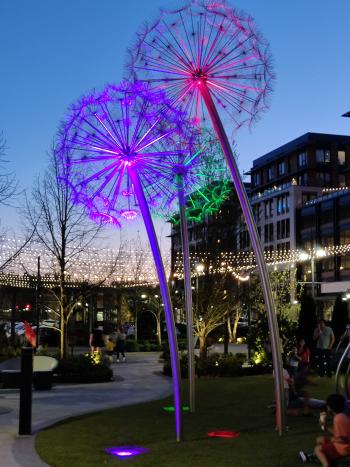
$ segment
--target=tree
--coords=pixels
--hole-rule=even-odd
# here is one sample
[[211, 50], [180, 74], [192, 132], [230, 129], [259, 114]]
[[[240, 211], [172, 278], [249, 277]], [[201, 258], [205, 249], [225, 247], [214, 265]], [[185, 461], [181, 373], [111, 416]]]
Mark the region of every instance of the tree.
[[67, 350], [67, 328], [69, 320], [79, 303], [87, 298], [93, 290], [102, 285], [115, 268], [117, 258], [111, 258], [111, 264], [105, 274], [105, 278], [96, 283], [89, 278], [77, 288], [69, 287], [69, 277], [74, 265], [98, 237], [100, 226], [89, 221], [80, 206], [75, 205], [72, 201], [70, 188], [65, 184], [59, 182], [62, 176], [68, 177], [67, 169], [52, 150], [50, 154], [48, 167], [42, 178], [38, 178], [34, 184], [30, 198], [27, 197], [24, 212], [27, 224], [35, 230], [35, 241], [39, 243], [50, 258], [52, 273], [56, 276], [57, 286], [47, 290], [56, 301], [58, 309], [60, 340], [60, 357], [66, 356]]
[[5, 157], [6, 151], [6, 142], [4, 138], [2, 131], [0, 134], [0, 205], [9, 205], [12, 198], [17, 194], [18, 186], [14, 172], [7, 169], [8, 162]]
[[[14, 199], [18, 197], [18, 184], [14, 172], [7, 168], [8, 161], [6, 158], [6, 142], [3, 133], [0, 131], [0, 206], [9, 206]], [[5, 231], [4, 226], [0, 233], [0, 272], [4, 271], [23, 251], [32, 239], [34, 233], [33, 229], [26, 233], [23, 241], [21, 242], [15, 241], [13, 245], [5, 244]], [[0, 220], [0, 226], [1, 224], [1, 218]]]
[[342, 294], [338, 294], [333, 308], [332, 319], [331, 326], [335, 335], [336, 343], [338, 343], [340, 338], [344, 333], [346, 327], [349, 323], [348, 302], [343, 300]]
[[233, 279], [226, 274], [206, 274], [198, 279], [198, 286], [195, 290], [193, 296], [194, 324], [194, 331], [199, 340], [200, 358], [206, 358], [207, 339], [210, 333], [225, 321], [233, 305], [233, 298], [228, 289], [229, 281]]
[[314, 299], [305, 289], [301, 296], [301, 301], [299, 317], [298, 322], [298, 339], [303, 338], [306, 342], [310, 349], [314, 347], [313, 335], [315, 328], [317, 324], [316, 305]]

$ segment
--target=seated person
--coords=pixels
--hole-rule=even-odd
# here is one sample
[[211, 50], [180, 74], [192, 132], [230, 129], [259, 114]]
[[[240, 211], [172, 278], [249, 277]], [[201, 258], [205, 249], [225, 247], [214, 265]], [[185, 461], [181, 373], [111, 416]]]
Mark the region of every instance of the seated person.
[[[339, 394], [332, 394], [327, 399], [327, 409], [334, 415], [333, 422], [333, 427], [328, 426], [325, 419], [322, 424], [321, 428], [328, 431], [333, 435], [332, 438], [324, 437], [317, 437], [316, 444], [314, 451], [315, 455], [323, 467], [330, 467], [333, 461], [350, 455], [350, 418], [346, 411], [346, 402], [344, 397]], [[307, 454], [303, 451], [300, 451], [300, 457], [303, 462], [311, 462], [312, 458], [312, 455]]]

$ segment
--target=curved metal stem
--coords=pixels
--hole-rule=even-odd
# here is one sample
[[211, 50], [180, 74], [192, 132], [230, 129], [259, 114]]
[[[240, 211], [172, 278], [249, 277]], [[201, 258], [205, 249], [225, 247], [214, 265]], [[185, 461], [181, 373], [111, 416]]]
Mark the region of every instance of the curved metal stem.
[[183, 258], [184, 280], [185, 301], [186, 313], [187, 335], [188, 368], [189, 394], [189, 405], [191, 414], [195, 412], [195, 374], [194, 351], [193, 326], [192, 294], [191, 283], [191, 275], [188, 238], [188, 230], [185, 206], [185, 202], [183, 180], [181, 176], [179, 176], [178, 189], [178, 193], [180, 213], [180, 222]]
[[160, 250], [150, 212], [148, 206], [139, 177], [135, 172], [129, 169], [129, 174], [134, 186], [135, 193], [143, 218], [149, 241], [157, 270], [159, 281], [160, 291], [164, 305], [165, 316], [169, 343], [173, 385], [175, 414], [176, 436], [177, 441], [182, 441], [182, 418], [181, 395], [181, 376], [176, 333], [174, 317], [171, 304], [170, 296]]
[[270, 334], [275, 382], [276, 412], [276, 422], [279, 435], [282, 435], [285, 430], [285, 411], [283, 371], [278, 324], [267, 267], [264, 258], [259, 236], [249, 200], [242, 180], [240, 176], [234, 155], [231, 148], [224, 128], [209, 90], [205, 82], [203, 80], [198, 86], [210, 116], [215, 131], [219, 140], [231, 173], [234, 184], [250, 236], [253, 250], [255, 254], [260, 276], [267, 313]]

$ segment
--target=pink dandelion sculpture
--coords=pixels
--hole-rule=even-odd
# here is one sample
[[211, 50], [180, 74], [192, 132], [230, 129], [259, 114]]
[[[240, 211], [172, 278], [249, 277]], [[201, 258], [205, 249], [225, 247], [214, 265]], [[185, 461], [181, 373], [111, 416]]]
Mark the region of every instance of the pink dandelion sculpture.
[[181, 415], [180, 370], [175, 326], [165, 272], [148, 204], [166, 189], [161, 174], [175, 157], [180, 157], [183, 149], [172, 146], [172, 140], [182, 127], [182, 114], [171, 107], [162, 92], [151, 91], [148, 85], [123, 83], [119, 86], [108, 85], [102, 92], [94, 92], [84, 97], [76, 104], [72, 106], [70, 114], [62, 126], [57, 153], [63, 160], [67, 175], [64, 181], [71, 187], [73, 202], [83, 205], [92, 219], [113, 226], [121, 227], [139, 216], [143, 218], [157, 269], [167, 325], [173, 378], [176, 432], [177, 440], [181, 438]]
[[226, 119], [231, 128], [236, 129], [243, 125], [252, 123], [266, 107], [266, 98], [270, 90], [273, 76], [271, 71], [268, 45], [256, 31], [252, 18], [221, 1], [203, 0], [192, 0], [176, 10], [162, 10], [157, 21], [139, 31], [136, 46], [130, 54], [130, 70], [135, 79], [146, 81], [152, 86], [164, 90], [173, 104], [186, 111], [191, 121], [199, 125], [209, 117], [216, 133], [227, 161], [247, 225], [260, 274], [269, 323], [274, 367], [276, 376], [275, 383], [277, 408], [276, 415], [279, 434], [284, 432], [284, 404], [282, 359], [279, 344], [279, 331], [269, 278], [258, 233], [250, 204], [220, 114]]

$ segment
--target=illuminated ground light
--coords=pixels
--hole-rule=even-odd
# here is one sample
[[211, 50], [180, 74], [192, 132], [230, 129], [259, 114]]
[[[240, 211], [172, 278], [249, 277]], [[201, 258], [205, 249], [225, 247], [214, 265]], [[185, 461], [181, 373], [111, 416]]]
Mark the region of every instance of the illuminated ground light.
[[227, 430], [216, 430], [207, 433], [208, 436], [213, 438], [217, 437], [218, 438], [231, 438], [231, 439], [239, 437], [240, 433], [238, 432]]
[[[164, 406], [163, 409], [164, 411], [169, 412], [174, 412], [175, 410], [174, 406]], [[185, 412], [189, 411], [189, 406], [182, 406], [182, 411]]]
[[126, 458], [142, 454], [149, 452], [149, 449], [143, 447], [137, 446], [119, 446], [115, 447], [107, 448], [106, 451], [109, 454], [117, 456], [121, 458]]

